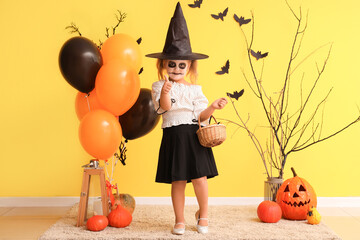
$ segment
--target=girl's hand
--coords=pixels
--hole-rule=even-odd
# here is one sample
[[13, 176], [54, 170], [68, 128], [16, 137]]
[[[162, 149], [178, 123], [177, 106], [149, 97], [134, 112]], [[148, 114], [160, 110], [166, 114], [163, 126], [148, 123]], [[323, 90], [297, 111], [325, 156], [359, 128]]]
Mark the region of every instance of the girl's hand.
[[165, 75], [165, 82], [162, 88], [162, 93], [166, 94], [169, 93], [170, 89], [171, 91], [172, 85], [172, 84], [169, 80], [167, 75]]
[[221, 98], [216, 100], [210, 105], [210, 106], [203, 111], [201, 112], [200, 117], [200, 121], [202, 122], [208, 119], [213, 113], [216, 109], [223, 109], [226, 105], [228, 103], [226, 98]]
[[223, 109], [226, 105], [228, 103], [226, 98], [220, 98], [216, 100], [212, 103], [213, 104], [211, 106], [215, 109]]

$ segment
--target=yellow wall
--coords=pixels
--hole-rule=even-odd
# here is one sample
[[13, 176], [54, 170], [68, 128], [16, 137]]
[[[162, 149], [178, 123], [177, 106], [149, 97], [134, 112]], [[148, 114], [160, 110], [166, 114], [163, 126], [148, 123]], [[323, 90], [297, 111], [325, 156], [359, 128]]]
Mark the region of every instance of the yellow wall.
[[[144, 54], [162, 50], [168, 25], [177, 1], [173, 0], [135, 1], [113, 0], [101, 1], [87, 0], [69, 1], [22, 0], [18, 1], [1, 1], [0, 6], [0, 70], [0, 109], [1, 113], [0, 128], [0, 197], [9, 196], [79, 196], [82, 176], [82, 165], [87, 163], [91, 158], [81, 147], [77, 136], [79, 123], [74, 110], [76, 91], [61, 76], [58, 65], [58, 54], [63, 43], [76, 34], [69, 34], [65, 27], [74, 21], [84, 36], [95, 41], [104, 40], [105, 28], [115, 24], [116, 9], [127, 13], [127, 17], [117, 30], [143, 40], [140, 46]], [[241, 67], [246, 68], [244, 53], [245, 47], [239, 27], [232, 18], [233, 14], [250, 17], [250, 10], [254, 11], [256, 23], [254, 49], [271, 52], [265, 62], [264, 85], [278, 89], [282, 82], [296, 24], [284, 1], [267, 1], [263, 0], [243, 1], [233, 0], [225, 1], [205, 0], [200, 9], [192, 9], [186, 6], [193, 1], [180, 1], [188, 24], [193, 50], [210, 55], [209, 59], [200, 61], [200, 83], [209, 100], [224, 96], [225, 92], [245, 88], [245, 94], [239, 101], [238, 108], [245, 117], [249, 112], [253, 126], [264, 124], [263, 114], [258, 101], [252, 94], [241, 73]], [[304, 10], [309, 9], [308, 29], [303, 41], [301, 57], [327, 42], [333, 42], [332, 54], [315, 98], [319, 101], [328, 88], [334, 87], [325, 107], [324, 135], [341, 127], [355, 118], [358, 113], [360, 82], [359, 62], [360, 42], [360, 18], [358, 11], [360, 4], [356, 0], [333, 1], [289, 1], [296, 11], [301, 5]], [[295, 167], [299, 175], [304, 177], [313, 185], [319, 196], [360, 196], [359, 180], [360, 158], [359, 147], [360, 123], [337, 137], [289, 157], [285, 171], [285, 178], [291, 177], [290, 166]], [[228, 138], [224, 144], [214, 149], [220, 175], [209, 181], [210, 196], [239, 197], [262, 196], [265, 177], [262, 163], [246, 133], [240, 129], [233, 136], [234, 128], [228, 127]], [[154, 183], [157, 160], [157, 155], [162, 133], [159, 124], [154, 131], [144, 137], [128, 143], [127, 166], [117, 165], [115, 176], [121, 191], [137, 196], [169, 196], [169, 185]], [[143, 57], [144, 71], [141, 75], [141, 87], [149, 88], [156, 79], [155, 60]], [[305, 72], [314, 71], [316, 60], [320, 65], [327, 49], [320, 51], [305, 64]], [[229, 6], [229, 12], [224, 22], [212, 20], [210, 14], [222, 11]], [[218, 76], [214, 74], [224, 63], [230, 58], [230, 75]], [[232, 108], [229, 104], [225, 110], [216, 113], [217, 117], [236, 119]], [[188, 185], [187, 196], [193, 196], [192, 188]], [[243, 28], [249, 34], [250, 25]]]

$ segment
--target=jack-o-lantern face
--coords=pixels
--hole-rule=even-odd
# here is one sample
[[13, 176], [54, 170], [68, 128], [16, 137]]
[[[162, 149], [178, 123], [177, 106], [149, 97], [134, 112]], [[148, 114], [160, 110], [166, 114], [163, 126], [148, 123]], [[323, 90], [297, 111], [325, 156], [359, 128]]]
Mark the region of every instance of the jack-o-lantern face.
[[308, 182], [304, 179], [297, 176], [295, 172], [292, 167], [294, 177], [287, 180], [282, 184], [277, 193], [277, 202], [280, 206], [283, 213], [283, 217], [287, 219], [298, 220], [306, 220], [308, 210], [312, 207], [317, 207], [317, 202], [316, 193]]

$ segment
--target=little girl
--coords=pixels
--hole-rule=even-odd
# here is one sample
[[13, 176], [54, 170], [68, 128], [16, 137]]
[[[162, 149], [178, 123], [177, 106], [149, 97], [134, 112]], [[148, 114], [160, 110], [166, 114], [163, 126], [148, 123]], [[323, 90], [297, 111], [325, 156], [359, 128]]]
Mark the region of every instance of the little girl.
[[[157, 112], [163, 116], [163, 136], [160, 148], [159, 155], [156, 182], [171, 184], [171, 194], [175, 218], [175, 224], [171, 233], [180, 235], [184, 234], [185, 230], [184, 208], [185, 204], [185, 187], [188, 182], [192, 182], [199, 206], [199, 210], [194, 214], [197, 221], [197, 232], [202, 233], [208, 233], [208, 188], [207, 179], [218, 175], [212, 149], [201, 146], [196, 134], [199, 118], [202, 125], [207, 125], [210, 117], [216, 109], [223, 109], [227, 103], [226, 98], [217, 99], [208, 107], [208, 101], [202, 92], [201, 86], [195, 85], [197, 77], [197, 59], [203, 59], [209, 56], [192, 52], [186, 23], [179, 2], [171, 20], [163, 52], [150, 54], [145, 56], [159, 59], [157, 64], [159, 81], [152, 84], [152, 98]], [[191, 83], [184, 78], [189, 75]]]

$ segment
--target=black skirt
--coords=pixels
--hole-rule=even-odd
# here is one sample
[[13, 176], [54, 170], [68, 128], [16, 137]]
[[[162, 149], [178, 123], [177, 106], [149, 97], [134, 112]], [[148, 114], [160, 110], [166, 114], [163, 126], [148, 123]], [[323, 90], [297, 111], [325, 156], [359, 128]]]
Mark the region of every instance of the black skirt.
[[211, 178], [218, 175], [217, 169], [212, 149], [201, 146], [196, 133], [198, 126], [194, 124], [190, 125], [182, 125], [166, 128], [163, 129], [163, 135], [159, 155], [156, 179], [156, 182], [165, 183], [170, 183], [174, 181], [180, 181], [180, 180], [189, 182], [193, 179], [204, 177]]

